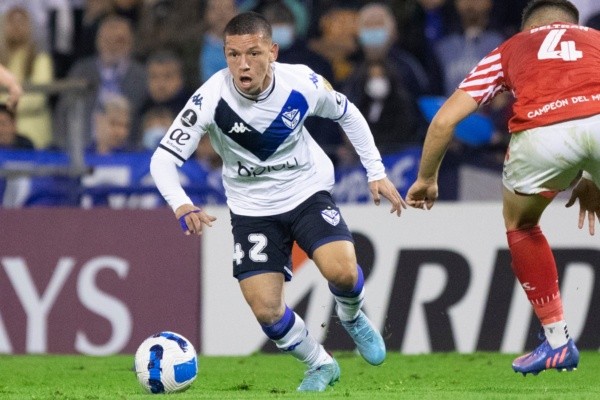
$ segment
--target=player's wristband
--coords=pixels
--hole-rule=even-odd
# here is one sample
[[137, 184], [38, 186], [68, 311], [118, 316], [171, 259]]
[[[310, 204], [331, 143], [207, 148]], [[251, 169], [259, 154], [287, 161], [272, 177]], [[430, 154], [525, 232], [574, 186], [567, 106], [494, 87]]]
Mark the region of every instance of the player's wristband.
[[183, 231], [186, 232], [189, 230], [189, 229], [185, 220], [185, 217], [192, 213], [198, 213], [202, 211], [203, 210], [198, 209], [197, 210], [193, 210], [186, 213], [180, 217], [179, 218], [180, 225]]

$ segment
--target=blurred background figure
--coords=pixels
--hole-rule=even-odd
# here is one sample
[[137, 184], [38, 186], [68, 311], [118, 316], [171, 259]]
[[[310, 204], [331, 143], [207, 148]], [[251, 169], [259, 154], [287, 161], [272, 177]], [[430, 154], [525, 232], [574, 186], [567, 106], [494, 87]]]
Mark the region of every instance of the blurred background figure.
[[490, 16], [490, 27], [500, 32], [503, 36], [507, 38], [519, 32], [521, 28], [522, 11], [530, 0], [493, 0], [493, 7]]
[[398, 37], [395, 19], [391, 9], [383, 3], [371, 3], [364, 6], [359, 10], [357, 35], [360, 46], [356, 59], [359, 63], [363, 61], [371, 62], [375, 61], [384, 62], [394, 69], [396, 74], [402, 81], [407, 90], [415, 97], [432, 92], [430, 82], [424, 68], [414, 56], [400, 47], [398, 41]]
[[140, 18], [137, 26], [135, 40], [135, 55], [138, 60], [145, 62], [150, 55], [161, 49], [168, 49], [174, 52], [182, 59], [187, 87], [194, 91], [200, 84], [198, 66], [198, 61], [203, 29], [202, 14], [204, 0], [143, 0]]
[[[14, 75], [21, 84], [47, 84], [53, 81], [53, 67], [51, 57], [47, 52], [41, 51], [33, 36], [35, 29], [30, 15], [26, 7], [15, 6], [11, 8], [3, 15], [2, 34], [3, 40], [0, 44], [0, 63], [6, 66], [9, 71]], [[16, 110], [16, 116], [17, 128], [19, 132], [30, 139], [38, 149], [46, 148], [52, 142], [51, 117], [51, 111], [48, 96], [42, 93], [29, 92], [22, 95]]]
[[9, 109], [5, 104], [0, 104], [0, 149], [20, 149], [33, 150], [34, 148], [33, 142], [28, 138], [18, 132], [14, 112]]
[[114, 13], [123, 17], [129, 20], [134, 28], [135, 30], [139, 23], [141, 17], [144, 0], [112, 0]]
[[579, 12], [579, 24], [591, 27], [595, 29], [600, 29], [600, 3], [596, 0], [572, 0], [572, 3], [578, 8]]
[[456, 24], [456, 15], [452, 1], [444, 0], [408, 0], [401, 2], [392, 2], [391, 6], [397, 21], [399, 46], [409, 52], [418, 59], [428, 75], [430, 82], [430, 93], [438, 95], [443, 94], [443, 81], [442, 72], [434, 52], [434, 44], [442, 37], [448, 34]]
[[102, 103], [95, 111], [93, 117], [95, 121], [96, 128], [96, 134], [95, 139], [87, 149], [88, 152], [100, 155], [108, 155], [116, 153], [126, 152], [132, 150], [129, 139], [131, 128], [131, 108], [128, 100], [124, 96], [116, 94], [110, 94], [105, 97]]
[[71, 64], [78, 60], [96, 55], [97, 50], [96, 39], [100, 25], [103, 19], [114, 12], [114, 6], [112, 0], [84, 0], [82, 7], [75, 11], [74, 20], [75, 28], [73, 56], [70, 62]]
[[176, 115], [169, 108], [157, 106], [152, 108], [147, 109], [143, 115], [142, 120], [142, 149], [145, 150], [154, 151], [172, 123]]
[[357, 50], [356, 36], [357, 28], [357, 8], [352, 5], [344, 5], [340, 3], [334, 3], [321, 12], [318, 21], [318, 34], [309, 41], [309, 47], [329, 61], [333, 70], [333, 81], [331, 82], [335, 88], [349, 76], [353, 68], [353, 64], [349, 57]]
[[421, 145], [424, 137], [426, 123], [420, 112], [414, 97], [406, 88], [401, 78], [396, 75], [394, 69], [385, 61], [366, 61], [356, 68], [351, 76], [346, 82], [342, 90], [359, 109], [366, 119], [374, 136], [375, 143], [382, 155], [394, 153], [413, 145]]
[[590, 26], [588, 23], [592, 17], [600, 13], [600, 3], [596, 0], [570, 0], [577, 8], [579, 12], [579, 24], [583, 25]]
[[226, 61], [223, 49], [223, 31], [226, 25], [238, 12], [234, 0], [207, 0], [204, 11], [204, 31], [201, 37], [201, 44], [199, 62], [200, 78], [201, 84], [203, 83], [215, 73], [220, 70], [227, 67]]
[[[493, 0], [454, 0], [460, 23], [460, 30], [449, 34], [439, 39], [435, 46], [436, 54], [442, 68], [444, 76], [444, 95], [448, 97], [455, 91], [461, 81], [478, 62], [483, 57], [500, 44], [504, 40], [504, 36], [498, 31], [491, 27], [491, 15], [493, 8]], [[512, 103], [512, 97], [508, 92], [498, 96], [488, 105], [483, 106], [480, 111], [491, 119], [498, 133], [493, 137], [493, 142], [499, 145], [495, 154], [496, 162], [503, 162], [504, 147], [507, 143], [509, 135], [504, 135], [507, 131], [507, 123], [510, 113], [510, 107]]]
[[439, 39], [435, 45], [436, 56], [439, 61], [443, 71], [444, 81], [444, 95], [449, 96], [454, 92], [466, 74], [489, 52], [499, 45], [504, 39], [503, 35], [489, 27], [491, 13], [493, 4], [492, 0], [453, 0], [460, 20], [460, 31], [451, 33]]
[[295, 21], [295, 34], [300, 37], [305, 38], [309, 30], [311, 14], [309, 7], [317, 3], [304, 0], [238, 0], [237, 3], [239, 12], [254, 11], [264, 15], [267, 9], [274, 3], [282, 3], [292, 14]]
[[[84, 2], [83, 0], [47, 0], [45, 14], [46, 21], [44, 30], [48, 37], [48, 45], [47, 49], [52, 58], [54, 69], [54, 75], [57, 80], [65, 77], [75, 57], [75, 40], [81, 36], [81, 19]], [[39, 30], [42, 26], [36, 25]]]
[[147, 86], [148, 97], [141, 110], [142, 114], [152, 108], [161, 107], [169, 109], [174, 116], [180, 112], [193, 92], [186, 87], [182, 61], [177, 54], [168, 50], [160, 50], [150, 55], [146, 62]]
[[307, 65], [317, 73], [321, 75], [330, 82], [334, 81], [333, 69], [329, 61], [320, 54], [309, 48], [305, 39], [298, 33], [296, 17], [285, 1], [281, 0], [268, 1], [262, 9], [262, 13], [272, 26], [273, 34], [273, 41], [279, 45], [278, 62]]
[[[131, 108], [131, 118], [132, 139], [137, 138], [140, 110], [147, 97], [146, 86], [146, 73], [144, 65], [135, 60], [132, 55], [133, 41], [133, 34], [131, 24], [128, 20], [120, 16], [112, 15], [102, 20], [96, 40], [97, 51], [96, 55], [79, 60], [74, 64], [68, 75], [69, 78], [82, 79], [90, 83], [93, 88], [84, 100], [84, 110], [83, 121], [85, 122], [83, 135], [86, 143], [91, 142], [96, 132], [95, 120], [92, 116], [95, 110], [103, 104], [107, 96], [114, 94], [119, 94], [127, 98]], [[68, 126], [67, 122], [70, 104], [70, 99], [68, 93], [60, 98], [56, 108], [55, 117], [55, 133], [59, 147], [65, 147], [66, 137]]]

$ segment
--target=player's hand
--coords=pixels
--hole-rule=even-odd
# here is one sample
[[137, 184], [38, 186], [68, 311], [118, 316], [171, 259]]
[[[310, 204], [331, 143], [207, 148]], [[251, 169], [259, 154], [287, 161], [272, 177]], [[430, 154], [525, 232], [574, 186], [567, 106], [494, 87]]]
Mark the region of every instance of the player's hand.
[[409, 189], [406, 196], [406, 201], [409, 206], [416, 208], [428, 210], [432, 208], [438, 196], [438, 188], [437, 181], [432, 181], [430, 182], [417, 179]]
[[216, 221], [216, 217], [210, 215], [199, 208], [191, 204], [185, 204], [177, 208], [176, 213], [175, 213], [186, 236], [192, 234], [201, 235], [203, 230], [203, 224], [212, 227], [212, 222]]
[[400, 217], [402, 208], [406, 209], [407, 206], [394, 185], [387, 177], [379, 180], [369, 182], [368, 185], [375, 205], [379, 205], [381, 201], [380, 195], [384, 197], [389, 200], [392, 205], [390, 212], [391, 213], [397, 212], [395, 213]]
[[600, 189], [590, 180], [582, 178], [573, 190], [570, 198], [565, 207], [570, 207], [574, 204], [576, 200], [579, 200], [579, 207], [580, 205], [578, 224], [579, 229], [583, 229], [587, 213], [587, 217], [590, 235], [595, 235], [595, 220], [597, 217], [600, 222]]

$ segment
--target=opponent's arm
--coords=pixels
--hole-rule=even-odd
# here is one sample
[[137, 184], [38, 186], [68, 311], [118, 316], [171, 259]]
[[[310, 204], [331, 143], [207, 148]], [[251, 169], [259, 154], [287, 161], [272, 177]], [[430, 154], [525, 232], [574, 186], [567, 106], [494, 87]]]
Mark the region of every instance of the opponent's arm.
[[439, 168], [449, 144], [452, 139], [456, 125], [469, 115], [477, 110], [478, 104], [469, 94], [459, 89], [447, 100], [437, 112], [428, 128], [427, 134], [424, 143], [419, 169], [415, 183], [410, 187], [406, 197], [407, 202], [411, 207], [430, 209], [433, 205], [438, 196], [438, 188], [437, 184]]

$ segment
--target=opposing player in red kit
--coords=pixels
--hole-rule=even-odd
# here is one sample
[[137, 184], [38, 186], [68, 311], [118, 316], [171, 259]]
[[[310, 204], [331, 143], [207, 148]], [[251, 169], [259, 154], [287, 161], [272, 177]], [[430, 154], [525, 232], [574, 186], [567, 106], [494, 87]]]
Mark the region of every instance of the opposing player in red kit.
[[510, 90], [516, 98], [508, 128], [512, 135], [503, 168], [503, 213], [513, 270], [543, 327], [543, 342], [532, 352], [515, 359], [512, 366], [516, 372], [536, 374], [546, 369], [573, 370], [579, 363], [579, 353], [567, 330], [559, 288], [556, 264], [550, 247], [539, 225], [540, 217], [557, 193], [568, 188], [583, 173], [567, 205], [580, 201], [579, 228], [583, 226], [587, 214], [590, 234], [594, 234], [595, 219], [600, 215], [600, 86], [600, 31], [578, 25], [578, 9], [568, 0], [533, 0], [524, 8], [521, 32], [508, 39], [479, 62], [440, 109], [430, 124], [425, 142], [417, 179], [407, 193], [406, 202], [413, 207], [430, 209], [438, 196], [438, 171], [456, 125], [500, 92]]

